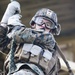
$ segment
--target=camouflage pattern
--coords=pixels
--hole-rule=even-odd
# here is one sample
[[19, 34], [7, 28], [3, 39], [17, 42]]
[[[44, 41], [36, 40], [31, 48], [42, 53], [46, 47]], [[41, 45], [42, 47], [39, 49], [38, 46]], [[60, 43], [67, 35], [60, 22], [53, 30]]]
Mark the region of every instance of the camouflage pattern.
[[32, 18], [30, 22], [30, 26], [33, 27], [33, 26], [36, 22], [36, 18], [41, 17], [48, 20], [48, 21], [52, 21], [54, 23], [50, 28], [50, 32], [54, 35], [59, 35], [61, 30], [61, 27], [59, 23], [58, 22], [57, 14], [53, 11], [47, 8], [43, 8], [39, 10], [38, 10], [34, 16]]
[[[58, 72], [59, 65], [55, 65], [58, 64], [58, 58], [56, 54], [57, 54], [55, 48], [55, 44], [56, 42], [52, 34], [51, 33], [47, 34], [42, 33], [44, 32], [39, 32], [35, 31], [30, 28], [24, 28], [26, 29], [22, 29], [18, 31], [16, 31], [14, 36], [15, 38], [15, 43], [18, 45], [15, 52], [15, 61], [17, 64], [19, 62], [20, 64], [22, 61], [22, 63], [33, 63], [37, 65], [39, 67], [40, 66], [42, 71], [46, 74], [44, 75], [56, 75]], [[22, 49], [23, 49], [23, 45], [26, 43], [29, 44], [33, 44], [33, 47], [35, 45], [42, 48], [42, 53], [41, 51], [38, 55], [34, 54], [33, 56], [32, 52], [30, 53], [31, 52], [27, 52], [25, 55], [24, 53]], [[44, 51], [45, 53], [45, 49], [47, 52], [47, 50], [52, 53], [52, 56], [50, 60], [46, 60], [45, 62], [45, 58], [43, 56]], [[5, 62], [5, 64], [6, 70], [9, 65], [7, 65], [7, 64], [9, 60], [9, 54]], [[40, 75], [39, 73], [38, 75]], [[21, 61], [20, 62], [19, 61]]]
[[6, 36], [7, 32], [7, 28], [5, 27], [0, 26], [0, 70], [4, 71], [3, 70], [3, 67], [6, 55], [7, 55], [10, 49], [10, 44], [9, 43], [10, 41], [8, 37]]
[[43, 32], [41, 32], [41, 33], [33, 30], [29, 28], [25, 28], [27, 29], [23, 29], [21, 30], [16, 32], [15, 35], [15, 41], [18, 43], [32, 43], [37, 45], [41, 45], [46, 49], [50, 49], [51, 50], [52, 48], [52, 51], [55, 45], [55, 40], [52, 34], [51, 33], [47, 34], [43, 34]]

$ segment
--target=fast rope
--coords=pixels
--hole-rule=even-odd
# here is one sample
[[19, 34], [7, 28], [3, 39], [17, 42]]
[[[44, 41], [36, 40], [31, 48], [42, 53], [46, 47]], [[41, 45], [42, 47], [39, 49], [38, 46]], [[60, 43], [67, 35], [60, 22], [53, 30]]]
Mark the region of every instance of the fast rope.
[[57, 43], [56, 44], [56, 49], [60, 55], [61, 57], [64, 61], [68, 69], [69, 75], [74, 75], [72, 70], [69, 64], [64, 55], [59, 47]]
[[10, 54], [9, 67], [9, 75], [11, 75], [11, 73], [15, 72], [16, 68], [16, 66], [14, 60], [14, 54], [16, 47], [14, 39], [14, 37], [11, 42], [11, 45]]

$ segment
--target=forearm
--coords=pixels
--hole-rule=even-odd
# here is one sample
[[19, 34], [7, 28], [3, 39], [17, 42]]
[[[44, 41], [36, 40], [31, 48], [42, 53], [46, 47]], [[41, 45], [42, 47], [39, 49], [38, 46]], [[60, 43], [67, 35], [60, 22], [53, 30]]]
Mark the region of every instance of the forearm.
[[18, 31], [17, 33], [16, 31], [14, 38], [15, 36], [15, 41], [18, 43], [33, 43], [36, 37], [36, 34], [33, 34], [31, 29], [27, 28], [26, 29]]

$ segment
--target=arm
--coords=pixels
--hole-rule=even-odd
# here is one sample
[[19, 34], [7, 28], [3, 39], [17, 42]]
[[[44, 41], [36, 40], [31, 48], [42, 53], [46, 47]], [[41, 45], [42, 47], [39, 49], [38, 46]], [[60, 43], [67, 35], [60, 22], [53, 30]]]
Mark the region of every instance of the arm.
[[31, 32], [33, 31], [29, 28], [27, 28], [23, 29], [25, 28], [22, 29], [18, 31], [16, 31], [14, 36], [15, 38], [15, 42], [18, 43], [33, 43], [34, 39], [35, 41], [36, 36], [37, 35]]
[[35, 39], [34, 44], [36, 44], [42, 46], [44, 48], [49, 50], [53, 50], [53, 49], [55, 45], [55, 40], [52, 34], [43, 34], [41, 35], [37, 38]]
[[[20, 13], [21, 12], [20, 5], [17, 1], [12, 1], [14, 2], [9, 3], [3, 16], [1, 22], [3, 26], [6, 24], [7, 24], [8, 20], [9, 17], [13, 16], [16, 12]], [[16, 6], [15, 7], [15, 5], [16, 5]], [[4, 23], [4, 24], [3, 25], [3, 23]]]

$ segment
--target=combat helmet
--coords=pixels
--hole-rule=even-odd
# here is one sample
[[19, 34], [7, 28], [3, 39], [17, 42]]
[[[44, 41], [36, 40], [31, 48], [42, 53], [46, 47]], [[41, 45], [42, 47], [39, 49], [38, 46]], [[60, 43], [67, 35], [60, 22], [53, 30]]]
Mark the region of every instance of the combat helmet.
[[30, 26], [31, 26], [35, 24], [35, 21], [37, 17], [42, 17], [47, 19], [48, 20], [53, 22], [55, 24], [53, 25], [52, 25], [51, 29], [50, 29], [52, 33], [52, 34], [57, 35], [59, 35], [61, 30], [61, 28], [60, 24], [58, 24], [57, 14], [53, 11], [47, 8], [43, 8], [38, 11], [36, 13], [32, 18], [30, 22]]

